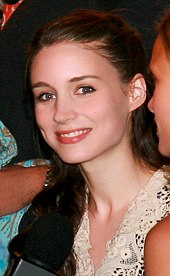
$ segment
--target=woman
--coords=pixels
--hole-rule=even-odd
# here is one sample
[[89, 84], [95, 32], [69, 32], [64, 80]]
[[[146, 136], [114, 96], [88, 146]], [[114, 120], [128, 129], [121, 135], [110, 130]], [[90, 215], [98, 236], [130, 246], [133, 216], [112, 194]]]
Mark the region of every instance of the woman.
[[[167, 207], [167, 202], [162, 200], [170, 194], [167, 188], [167, 182], [162, 171], [158, 170], [165, 161], [158, 154], [151, 126], [152, 118], [147, 108], [149, 96], [147, 89], [147, 71], [144, 51], [138, 34], [118, 16], [112, 13], [82, 10], [55, 21], [51, 23], [37, 33], [32, 42], [28, 64], [29, 86], [33, 92], [36, 120], [39, 128], [45, 140], [55, 152], [56, 165], [56, 184], [38, 196], [33, 203], [36, 218], [46, 212], [56, 212], [69, 218], [74, 227], [75, 237], [73, 249], [58, 273], [69, 275], [144, 275], [143, 250], [145, 237], [149, 230], [170, 211]], [[11, 245], [14, 249], [18, 236]]]
[[[157, 131], [159, 139], [159, 151], [164, 155], [168, 157], [170, 156], [170, 110], [169, 106], [170, 102], [170, 93], [169, 89], [170, 85], [170, 9], [161, 22], [158, 29], [159, 33], [154, 45], [152, 55], [151, 63], [150, 65], [152, 73], [155, 79], [155, 88], [153, 96], [150, 101], [148, 106], [150, 110], [154, 113], [157, 126]], [[170, 272], [169, 256], [170, 254], [170, 216], [168, 216], [154, 227], [149, 233], [147, 237], [145, 249], [146, 276], [163, 276], [169, 276]], [[166, 168], [168, 174], [166, 178], [169, 178], [169, 167]]]

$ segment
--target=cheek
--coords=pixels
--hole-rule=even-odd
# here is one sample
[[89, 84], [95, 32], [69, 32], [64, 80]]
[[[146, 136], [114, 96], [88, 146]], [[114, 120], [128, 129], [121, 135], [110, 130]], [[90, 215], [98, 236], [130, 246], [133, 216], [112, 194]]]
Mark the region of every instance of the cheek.
[[[103, 93], [104, 97], [103, 97], [97, 101], [95, 101], [95, 103], [93, 107], [93, 111], [104, 117], [108, 117], [106, 118], [113, 117], [111, 118], [115, 117], [116, 118], [121, 117], [119, 118], [126, 116], [129, 111], [129, 100], [127, 96], [123, 94], [123, 92], [118, 90], [117, 92], [115, 92], [110, 89], [111, 92], [107, 94]], [[114, 93], [116, 94], [118, 95], [114, 95]]]
[[35, 116], [37, 124], [40, 129], [41, 130], [45, 131], [50, 125], [49, 113], [44, 109], [38, 106], [36, 107], [35, 108]]
[[170, 112], [170, 107], [169, 109], [170, 103], [170, 94], [168, 98], [167, 96], [164, 89], [163, 90], [164, 91], [159, 90], [156, 90], [153, 98], [152, 103], [153, 109], [156, 116], [161, 116], [163, 114], [167, 115], [169, 114], [165, 114]]
[[161, 104], [159, 105], [166, 103], [166, 102], [170, 102], [170, 83], [169, 78], [167, 81], [167, 78], [162, 78], [161, 80], [156, 82], [155, 86], [154, 95], [154, 101], [156, 105]]
[[128, 118], [129, 114], [129, 104], [127, 96], [125, 99], [124, 97], [121, 101], [117, 102], [113, 101], [114, 102], [110, 103], [110, 108], [108, 108], [108, 110], [110, 117], [112, 117], [114, 120], [120, 122], [118, 121], [126, 120]]
[[103, 122], [103, 128], [109, 130], [113, 135], [113, 132], [117, 133], [117, 135], [123, 135], [126, 130], [128, 122], [129, 115], [129, 111], [128, 104], [122, 101], [121, 103], [111, 102], [106, 103], [105, 107], [101, 107], [99, 114], [97, 115], [98, 119], [99, 122]]

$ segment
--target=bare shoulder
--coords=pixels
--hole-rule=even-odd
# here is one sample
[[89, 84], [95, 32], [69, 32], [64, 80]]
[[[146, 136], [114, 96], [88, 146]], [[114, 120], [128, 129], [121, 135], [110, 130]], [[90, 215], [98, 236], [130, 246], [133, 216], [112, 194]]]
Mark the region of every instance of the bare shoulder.
[[145, 264], [146, 276], [157, 276], [162, 275], [166, 276], [170, 275], [170, 261], [169, 263], [170, 255], [170, 215], [169, 215], [152, 228], [149, 232], [146, 238], [145, 243]]
[[165, 242], [166, 244], [169, 240], [170, 243], [170, 215], [169, 215], [163, 219], [154, 226], [149, 232], [147, 236], [146, 241], [148, 243], [152, 243], [153, 246], [155, 242], [156, 242], [155, 246], [159, 244], [160, 245]]

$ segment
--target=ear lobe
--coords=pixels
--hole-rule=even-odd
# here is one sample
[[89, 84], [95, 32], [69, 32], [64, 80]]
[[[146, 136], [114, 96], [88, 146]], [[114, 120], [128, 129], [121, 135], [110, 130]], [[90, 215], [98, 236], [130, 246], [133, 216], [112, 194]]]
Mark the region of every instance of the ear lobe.
[[132, 80], [131, 83], [131, 89], [129, 97], [130, 97], [130, 111], [132, 111], [136, 109], [144, 103], [146, 98], [146, 83], [144, 77], [143, 78], [142, 74], [136, 74]]

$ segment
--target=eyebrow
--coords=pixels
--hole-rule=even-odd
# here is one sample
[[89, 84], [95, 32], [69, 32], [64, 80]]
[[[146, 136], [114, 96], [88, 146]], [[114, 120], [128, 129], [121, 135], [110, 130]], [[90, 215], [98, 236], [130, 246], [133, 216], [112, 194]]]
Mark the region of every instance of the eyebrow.
[[82, 75], [84, 76], [74, 77], [68, 81], [72, 83], [73, 82], [81, 81], [89, 78], [96, 79], [101, 79], [97, 76], [93, 75]]
[[38, 82], [36, 83], [31, 85], [32, 90], [33, 88], [46, 87], [51, 87], [52, 88], [48, 83], [44, 82]]
[[[97, 76], [93, 75], [82, 75], [84, 76], [74, 77], [68, 81], [71, 83], [84, 80], [89, 78], [96, 79], [101, 79]], [[44, 82], [38, 82], [36, 83], [31, 85], [32, 90], [34, 88], [45, 87], [54, 88], [52, 87], [48, 84], [49, 83]]]

